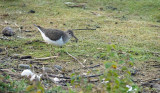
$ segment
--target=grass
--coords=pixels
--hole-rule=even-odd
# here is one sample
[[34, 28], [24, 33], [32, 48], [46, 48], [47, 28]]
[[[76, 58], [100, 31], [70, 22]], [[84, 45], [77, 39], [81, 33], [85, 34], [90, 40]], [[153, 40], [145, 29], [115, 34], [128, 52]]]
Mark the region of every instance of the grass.
[[[160, 23], [159, 24], [160, 16], [159, 10], [160, 0], [97, 0], [45, 0], [6, 0], [0, 2], [0, 17], [2, 21], [0, 23], [0, 30], [7, 26], [13, 27], [18, 35], [25, 38], [20, 39], [16, 39], [11, 37], [11, 41], [0, 40], [0, 45], [3, 47], [8, 47], [10, 55], [15, 54], [30, 55], [34, 57], [45, 57], [50, 56], [50, 46], [44, 43], [40, 42], [36, 42], [36, 40], [43, 40], [40, 34], [37, 30], [32, 24], [36, 24], [42, 26], [46, 28], [54, 28], [62, 30], [72, 29], [91, 28], [96, 28], [96, 30], [78, 30], [74, 31], [75, 35], [78, 37], [79, 41], [78, 43], [70, 42], [63, 46], [63, 48], [55, 47], [55, 53], [60, 55], [57, 59], [53, 61], [49, 60], [48, 62], [62, 62], [66, 60], [73, 60], [63, 52], [67, 51], [73, 55], [81, 60], [85, 59], [89, 62], [90, 61], [103, 63], [105, 61], [112, 61], [115, 59], [102, 59], [97, 57], [103, 52], [106, 52], [107, 47], [106, 46], [110, 44], [116, 45], [117, 50], [129, 53], [133, 55], [133, 57], [138, 64], [140, 64], [147, 60], [155, 60], [160, 61], [158, 57], [152, 54], [160, 51], [159, 35], [159, 31]], [[69, 1], [81, 3], [86, 3], [86, 8], [69, 8], [63, 3]], [[15, 23], [23, 27], [24, 30], [29, 30], [34, 32], [24, 32], [20, 33], [15, 25]], [[35, 13], [27, 13], [31, 10], [35, 10]], [[25, 43], [32, 41], [31, 45]], [[2, 16], [7, 13], [10, 16]], [[18, 47], [17, 49], [13, 49], [14, 47]], [[117, 8], [114, 11], [113, 8]], [[8, 24], [4, 23], [8, 21]], [[49, 23], [53, 21], [53, 24]]]

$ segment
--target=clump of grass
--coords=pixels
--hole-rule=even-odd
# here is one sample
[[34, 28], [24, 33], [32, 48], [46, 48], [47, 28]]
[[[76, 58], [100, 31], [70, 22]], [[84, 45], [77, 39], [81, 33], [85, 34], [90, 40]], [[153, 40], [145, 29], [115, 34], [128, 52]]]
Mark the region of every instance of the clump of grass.
[[0, 75], [0, 92], [4, 93], [9, 92], [21, 92], [25, 91], [25, 88], [27, 85], [25, 80], [21, 80], [17, 81], [13, 80], [12, 79], [9, 75], [5, 75], [5, 76]]

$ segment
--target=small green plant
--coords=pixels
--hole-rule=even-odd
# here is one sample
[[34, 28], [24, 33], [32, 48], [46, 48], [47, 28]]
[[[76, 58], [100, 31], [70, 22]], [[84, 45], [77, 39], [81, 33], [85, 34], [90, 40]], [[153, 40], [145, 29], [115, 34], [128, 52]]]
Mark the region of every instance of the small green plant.
[[[116, 46], [114, 45], [107, 45], [106, 51], [103, 51], [103, 57], [107, 57], [113, 59], [114, 57], [115, 61], [106, 61], [104, 64], [105, 68], [103, 72], [103, 75], [99, 77], [100, 82], [99, 80], [98, 84], [100, 86], [95, 86], [95, 84], [91, 83], [88, 81], [89, 79], [79, 76], [79, 73], [75, 73], [71, 74], [71, 85], [76, 88], [80, 89], [82, 93], [85, 92], [85, 93], [100, 92], [106, 92], [106, 91], [110, 93], [119, 93], [135, 92], [135, 93], [139, 91], [139, 87], [133, 83], [131, 76], [131, 71], [130, 73], [131, 68], [134, 64], [134, 59], [133, 59], [131, 54], [124, 54], [118, 55], [118, 53], [116, 51]], [[129, 86], [130, 87], [129, 89], [127, 86]], [[131, 88], [133, 90], [130, 89]], [[101, 56], [102, 58], [102, 55]]]
[[126, 93], [128, 90], [129, 89], [125, 86], [128, 85], [135, 86], [131, 79], [131, 74], [127, 66], [126, 65], [120, 66], [122, 67], [117, 67], [118, 64], [115, 62], [106, 62], [105, 65], [106, 68], [104, 72], [104, 75], [100, 77], [105, 81], [107, 81], [107, 83], [104, 83], [102, 86], [106, 88], [106, 92], [107, 91], [110, 93], [118, 93], [118, 92], [122, 93]]
[[40, 81], [34, 81], [32, 85], [27, 86], [26, 91], [32, 93], [44, 93], [44, 91], [45, 91], [43, 86]]
[[116, 46], [114, 45], [108, 45], [104, 48], [106, 49], [97, 55], [98, 54], [94, 55], [103, 60], [115, 59], [119, 59], [119, 57], [116, 51], [115, 52]]
[[[110, 57], [108, 58], [113, 58], [114, 56], [115, 60], [116, 61], [107, 61], [104, 63], [105, 67], [104, 73], [102, 77], [101, 75], [101, 80], [107, 81], [107, 83], [103, 83], [102, 86], [106, 88], [104, 89], [110, 93], [116, 93], [121, 92], [119, 93], [124, 93], [128, 92], [128, 87], [126, 87], [127, 85], [132, 86], [133, 86], [132, 89], [133, 90], [136, 92], [138, 91], [138, 86], [134, 85], [134, 84], [131, 79], [131, 71], [130, 73], [131, 68], [134, 64], [134, 60], [130, 54], [125, 54], [117, 55], [119, 54], [115, 52], [116, 50], [116, 49], [115, 45], [108, 45], [107, 48], [107, 53], [106, 51], [105, 56]], [[112, 51], [113, 50], [115, 51]]]
[[15, 92], [13, 93], [18, 92], [23, 92], [25, 90], [26, 84], [24, 80], [16, 81], [11, 79], [11, 77], [9, 75], [5, 76], [0, 75], [0, 92], [2, 93]]

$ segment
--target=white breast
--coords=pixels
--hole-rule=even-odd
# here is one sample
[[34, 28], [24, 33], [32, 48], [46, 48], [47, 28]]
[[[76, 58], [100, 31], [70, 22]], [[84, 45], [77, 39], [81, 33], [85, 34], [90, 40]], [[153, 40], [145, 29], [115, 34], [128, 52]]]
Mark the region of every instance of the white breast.
[[53, 41], [47, 37], [46, 36], [39, 28], [38, 29], [40, 32], [42, 36], [46, 43], [47, 41], [48, 44], [52, 44], [58, 46], [63, 46], [61, 45], [65, 44], [65, 41], [64, 43], [61, 35], [61, 38], [59, 40]]

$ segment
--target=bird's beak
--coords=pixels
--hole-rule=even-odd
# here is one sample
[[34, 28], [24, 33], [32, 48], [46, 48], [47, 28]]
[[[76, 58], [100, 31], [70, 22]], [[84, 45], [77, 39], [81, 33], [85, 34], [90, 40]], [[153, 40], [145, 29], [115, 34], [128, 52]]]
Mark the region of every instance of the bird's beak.
[[73, 35], [74, 39], [75, 37], [76, 42], [78, 42], [78, 38]]

